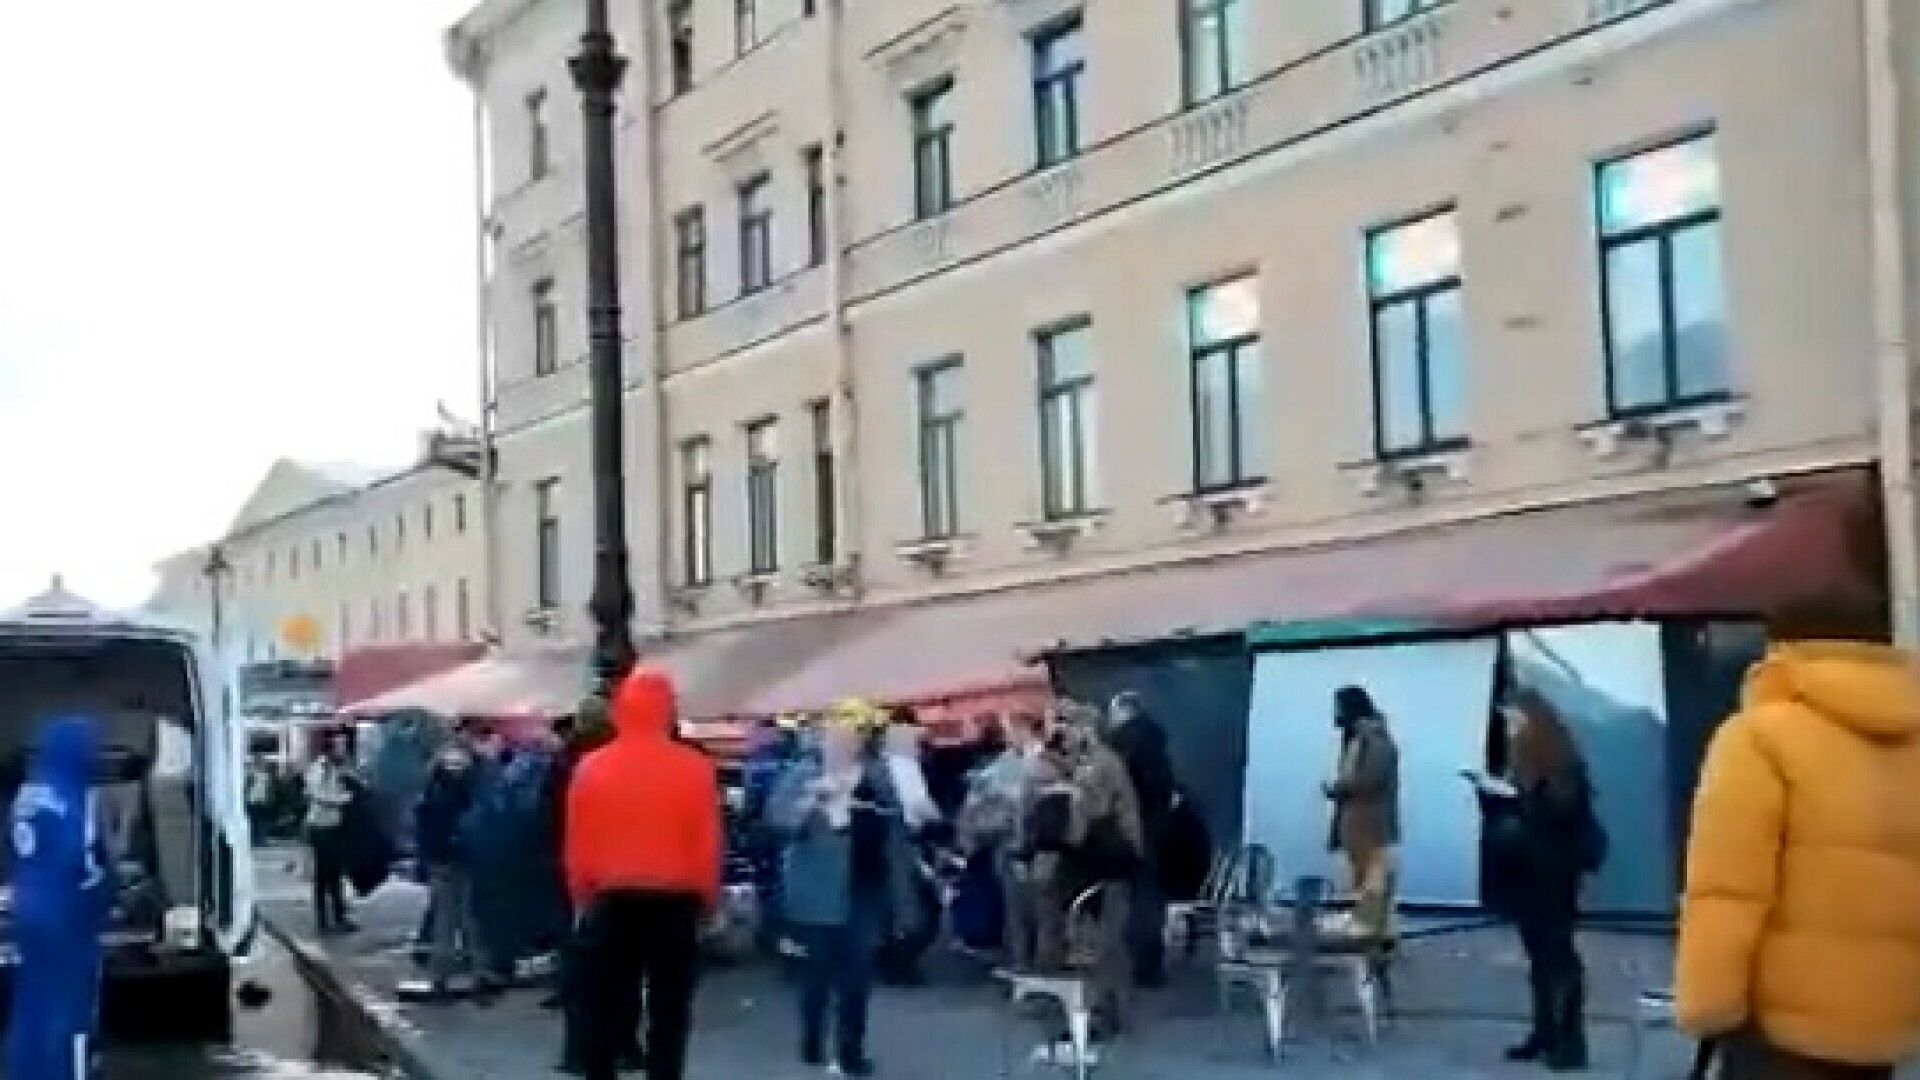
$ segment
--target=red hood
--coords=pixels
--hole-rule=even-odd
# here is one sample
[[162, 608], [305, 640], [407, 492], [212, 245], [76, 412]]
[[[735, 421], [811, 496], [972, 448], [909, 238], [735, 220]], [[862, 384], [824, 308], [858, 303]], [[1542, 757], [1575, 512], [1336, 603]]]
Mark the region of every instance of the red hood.
[[620, 738], [664, 738], [672, 734], [677, 713], [677, 695], [671, 677], [658, 669], [636, 667], [624, 679], [617, 690], [611, 712], [613, 725]]

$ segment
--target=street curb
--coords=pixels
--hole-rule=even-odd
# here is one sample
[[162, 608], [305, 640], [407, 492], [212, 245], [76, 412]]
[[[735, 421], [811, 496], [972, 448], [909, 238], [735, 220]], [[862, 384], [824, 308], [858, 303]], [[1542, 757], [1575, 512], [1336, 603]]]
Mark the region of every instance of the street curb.
[[461, 1072], [438, 1060], [423, 1033], [400, 1014], [397, 1004], [382, 997], [362, 982], [343, 975], [336, 964], [319, 947], [280, 928], [271, 919], [261, 919], [262, 929], [289, 953], [301, 975], [318, 992], [338, 1002], [358, 1016], [371, 1031], [383, 1056], [408, 1080], [451, 1080]]

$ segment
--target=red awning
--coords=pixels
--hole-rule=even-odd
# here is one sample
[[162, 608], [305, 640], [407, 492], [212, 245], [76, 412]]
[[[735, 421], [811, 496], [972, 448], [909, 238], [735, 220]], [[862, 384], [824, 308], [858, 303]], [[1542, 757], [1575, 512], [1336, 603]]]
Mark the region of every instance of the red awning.
[[343, 710], [354, 704], [469, 662], [485, 653], [485, 646], [478, 643], [369, 646], [348, 650], [337, 664], [334, 677], [334, 697]]
[[837, 631], [838, 640], [778, 677], [746, 681], [751, 691], [733, 711], [757, 714], [818, 707], [852, 695], [884, 700], [922, 700], [1033, 676], [1026, 658], [1047, 649], [1236, 631], [1263, 620], [1395, 615], [1450, 623], [1563, 622], [1583, 619], [1758, 614], [1789, 598], [1814, 592], [1872, 595], [1878, 571], [1858, 558], [1858, 529], [1842, 526], [1877, 497], [1869, 471], [1847, 470], [1786, 482], [1775, 506], [1756, 510], [1737, 485], [1611, 500], [1420, 529], [1371, 540], [1237, 556], [870, 611]]
[[343, 711], [368, 716], [416, 710], [452, 717], [549, 717], [571, 713], [589, 686], [589, 669], [586, 654], [574, 648], [516, 652], [498, 651], [359, 702]]

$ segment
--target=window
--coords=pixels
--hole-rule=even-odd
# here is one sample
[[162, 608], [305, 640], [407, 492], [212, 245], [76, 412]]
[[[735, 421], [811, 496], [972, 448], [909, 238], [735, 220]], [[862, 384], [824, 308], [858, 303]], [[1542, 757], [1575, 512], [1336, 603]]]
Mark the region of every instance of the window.
[[1097, 506], [1097, 404], [1090, 324], [1083, 321], [1036, 334], [1039, 370], [1039, 392], [1043, 513], [1052, 520], [1087, 513]]
[[743, 296], [762, 290], [770, 284], [772, 271], [772, 209], [769, 198], [771, 185], [769, 174], [762, 173], [741, 184], [737, 190], [739, 217], [740, 290]]
[[346, 532], [342, 531], [337, 534], [337, 565], [343, 565], [347, 562], [349, 547], [349, 540]]
[[703, 313], [706, 305], [706, 233], [704, 208], [695, 206], [684, 210], [675, 216], [677, 305], [680, 318], [691, 318]]
[[381, 607], [377, 596], [368, 599], [368, 607], [369, 641], [376, 642], [381, 641], [384, 632]]
[[953, 206], [952, 172], [953, 100], [954, 82], [948, 77], [914, 94], [909, 100], [912, 125], [915, 211], [917, 217], [925, 219], [944, 213]]
[[760, 43], [759, 30], [759, 0], [734, 0], [735, 55], [743, 55], [754, 48]]
[[1060, 163], [1078, 153], [1081, 146], [1080, 119], [1080, 83], [1086, 65], [1082, 20], [1076, 15], [1065, 21], [1056, 23], [1035, 35], [1032, 41], [1033, 85], [1037, 163], [1042, 168]]
[[311, 565], [313, 570], [317, 572], [323, 567], [323, 546], [321, 541], [317, 538], [311, 542]]
[[367, 528], [367, 544], [370, 557], [377, 557], [379, 552], [378, 532], [377, 527], [370, 524]]
[[267, 552], [263, 576], [263, 583], [270, 583], [274, 576], [277, 564], [277, 552], [271, 550]]
[[457, 641], [465, 642], [472, 639], [470, 584], [466, 578], [456, 580], [455, 599], [455, 636]]
[[1258, 278], [1248, 275], [1190, 291], [1187, 312], [1191, 385], [1194, 491], [1203, 492], [1229, 489], [1258, 482], [1263, 464], [1261, 314]]
[[813, 493], [815, 518], [814, 561], [820, 565], [832, 565], [837, 559], [837, 492], [836, 461], [833, 439], [831, 405], [829, 399], [818, 399], [808, 406], [812, 441], [813, 467]]
[[1375, 450], [1380, 457], [1435, 451], [1465, 444], [1467, 432], [1465, 332], [1462, 298], [1460, 239], [1456, 215], [1451, 210], [1372, 232], [1364, 244], [1370, 304]]
[[452, 501], [455, 533], [464, 535], [467, 529], [467, 506], [466, 495], [456, 494]]
[[543, 611], [557, 609], [561, 602], [561, 564], [560, 539], [561, 521], [558, 503], [559, 483], [557, 477], [539, 481], [535, 488], [536, 557], [536, 606]]
[[711, 442], [703, 436], [683, 441], [680, 448], [680, 459], [682, 494], [682, 566], [685, 583], [690, 586], [703, 586], [711, 583], [713, 572]]
[[959, 436], [963, 413], [960, 397], [961, 361], [951, 359], [917, 371], [920, 479], [923, 535], [928, 539], [949, 539], [957, 534], [959, 524]]
[[803, 149], [802, 160], [807, 190], [808, 244], [808, 266], [820, 266], [826, 261], [828, 242], [827, 199], [823, 146], [815, 145]]
[[1366, 0], [1365, 10], [1366, 15], [1365, 26], [1370, 31], [1384, 29], [1441, 6], [1446, 0]]
[[558, 328], [557, 311], [554, 300], [554, 281], [550, 278], [544, 278], [535, 282], [531, 290], [534, 361], [535, 376], [545, 376], [554, 373], [558, 367]]
[[1246, 0], [1180, 0], [1183, 67], [1183, 96], [1186, 105], [1193, 106], [1215, 99], [1243, 85], [1248, 78], [1250, 65], [1247, 44], [1251, 39], [1247, 24], [1249, 4]]
[[428, 504], [422, 507], [422, 540], [432, 541], [434, 527], [434, 516], [432, 504]]
[[351, 611], [349, 605], [342, 603], [339, 608], [338, 617], [338, 638], [340, 651], [344, 654], [352, 645]]
[[403, 642], [411, 640], [411, 611], [408, 593], [403, 590], [396, 595], [395, 610], [395, 632], [396, 640]]
[[289, 547], [287, 563], [289, 581], [297, 581], [300, 574], [301, 553], [298, 546]]
[[406, 517], [403, 511], [395, 514], [394, 524], [395, 546], [396, 553], [403, 548], [406, 540]]
[[1598, 167], [1596, 199], [1600, 238], [1603, 323], [1609, 412], [1618, 415], [1654, 411], [1726, 396], [1731, 391], [1726, 326], [1726, 291], [1721, 242], [1720, 176], [1711, 135], [1603, 163]]
[[692, 0], [672, 0], [668, 8], [669, 76], [669, 90], [672, 95], [678, 96], [691, 91], [694, 82], [695, 34]]
[[547, 174], [550, 163], [549, 130], [545, 114], [547, 96], [544, 88], [529, 93], [525, 100], [528, 137], [528, 175], [530, 181], [538, 181]]
[[749, 532], [749, 571], [754, 574], [769, 573], [779, 568], [778, 506], [778, 421], [769, 417], [749, 425], [746, 430], [747, 456], [747, 513]]
[[438, 626], [438, 601], [437, 588], [431, 584], [423, 588], [422, 599], [423, 633], [425, 641], [434, 642], [439, 641]]

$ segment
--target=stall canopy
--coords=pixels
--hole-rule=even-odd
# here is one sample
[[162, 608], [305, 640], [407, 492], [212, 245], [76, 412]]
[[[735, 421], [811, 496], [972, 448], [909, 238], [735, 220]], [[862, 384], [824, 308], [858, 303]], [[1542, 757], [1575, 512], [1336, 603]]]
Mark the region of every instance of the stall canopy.
[[1866, 550], [1876, 492], [1871, 471], [1856, 468], [1784, 479], [1773, 505], [1757, 508], [1739, 483], [1515, 513], [1331, 545], [1198, 560], [1174, 566], [876, 609], [846, 622], [780, 676], [756, 682], [737, 711], [759, 713], [815, 707], [852, 694], [891, 700], [936, 697], [959, 688], [996, 685], [1029, 675], [1031, 658], [1046, 651], [1240, 631], [1265, 619], [1371, 619], [1402, 625], [1558, 621], [1587, 618], [1750, 613], [1809, 594], [1856, 596], [1865, 605], [1876, 595], [1877, 560]]
[[553, 716], [571, 713], [588, 687], [589, 668], [586, 655], [576, 648], [518, 652], [496, 651], [462, 665], [363, 700], [342, 711], [365, 717], [412, 711], [421, 711], [443, 716], [482, 717]]
[[475, 643], [368, 646], [348, 650], [337, 664], [333, 679], [334, 698], [345, 711], [360, 703], [463, 665], [485, 654], [485, 646]]

